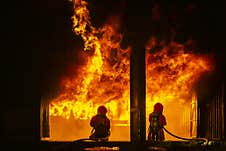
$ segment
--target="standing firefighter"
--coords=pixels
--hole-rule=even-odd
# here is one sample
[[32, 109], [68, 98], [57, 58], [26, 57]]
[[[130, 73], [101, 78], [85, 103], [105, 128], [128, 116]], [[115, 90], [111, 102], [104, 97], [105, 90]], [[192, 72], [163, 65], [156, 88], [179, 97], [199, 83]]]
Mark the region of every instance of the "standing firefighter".
[[105, 106], [99, 106], [97, 110], [97, 115], [93, 116], [90, 122], [90, 126], [93, 127], [92, 134], [90, 135], [90, 139], [93, 139], [108, 140], [108, 138], [110, 134], [110, 121], [108, 117], [106, 116], [107, 110]]
[[150, 123], [148, 135], [148, 140], [151, 141], [157, 142], [158, 141], [163, 141], [165, 138], [163, 128], [163, 126], [167, 125], [166, 124], [166, 119], [164, 115], [162, 114], [163, 110], [163, 105], [160, 103], [156, 103], [154, 106], [154, 110], [149, 116], [149, 121]]

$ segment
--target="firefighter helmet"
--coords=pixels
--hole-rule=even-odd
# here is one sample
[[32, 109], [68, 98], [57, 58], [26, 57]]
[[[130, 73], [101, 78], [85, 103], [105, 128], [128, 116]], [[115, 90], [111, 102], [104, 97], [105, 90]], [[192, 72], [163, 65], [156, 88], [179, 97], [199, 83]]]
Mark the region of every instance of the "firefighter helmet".
[[154, 112], [162, 112], [163, 110], [163, 105], [160, 103], [156, 103], [154, 106]]
[[106, 114], [107, 112], [107, 108], [106, 107], [102, 105], [103, 106], [99, 106], [97, 111], [99, 115], [100, 114]]

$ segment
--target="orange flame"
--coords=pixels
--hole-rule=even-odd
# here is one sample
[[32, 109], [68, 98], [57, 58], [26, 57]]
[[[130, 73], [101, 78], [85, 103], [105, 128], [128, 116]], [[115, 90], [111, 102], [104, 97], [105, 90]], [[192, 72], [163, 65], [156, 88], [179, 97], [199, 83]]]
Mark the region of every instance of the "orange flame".
[[79, 74], [72, 79], [65, 79], [63, 80], [65, 90], [55, 99], [51, 101], [50, 108], [50, 115], [57, 116], [62, 116], [66, 118], [70, 116], [72, 111], [75, 118], [84, 119], [88, 119], [96, 113], [96, 110], [99, 105], [104, 104], [108, 109], [108, 115], [112, 119], [128, 120], [129, 116], [129, 54], [130, 48], [124, 50], [119, 47], [122, 39], [122, 35], [116, 32], [118, 26], [114, 23], [114, 27], [107, 22], [102, 28], [96, 29], [89, 23], [88, 16], [89, 12], [86, 7], [87, 3], [84, 1], [80, 1], [80, 3], [76, 3], [76, 7], [73, 18], [74, 24], [73, 28], [76, 35], [80, 35], [84, 41], [84, 50], [89, 51], [93, 54], [88, 60], [84, 66], [79, 69]]
[[[130, 52], [131, 48], [123, 49], [120, 46], [123, 35], [117, 32], [119, 25], [119, 20], [111, 20], [112, 18], [102, 27], [97, 29], [91, 25], [89, 18], [89, 12], [87, 8], [87, 1], [81, 0], [75, 3], [74, 15], [72, 18], [74, 23], [73, 27], [75, 34], [81, 36], [84, 42], [84, 50], [91, 55], [88, 56], [86, 63], [79, 68], [79, 74], [73, 76], [73, 78], [66, 78], [62, 80], [64, 88], [60, 95], [50, 101], [49, 112], [51, 116], [60, 116], [68, 119], [72, 113], [75, 119], [89, 119], [95, 114], [98, 106], [104, 104], [108, 109], [108, 115], [111, 120], [126, 120], [129, 125], [130, 113], [130, 80], [129, 76]], [[166, 44], [163, 42], [159, 42], [154, 38], [152, 37], [146, 47], [146, 95], [147, 117], [150, 112], [152, 112], [153, 104], [157, 102], [161, 102], [164, 104], [171, 102], [175, 102], [183, 104], [191, 100], [192, 89], [196, 81], [206, 72], [212, 70], [211, 61], [208, 56], [199, 55], [188, 52], [185, 51], [185, 45], [172, 42]]]
[[147, 55], [146, 63], [146, 67], [147, 99], [146, 98], [147, 103], [148, 113], [150, 113], [154, 103], [158, 102], [162, 102], [163, 104], [167, 102], [173, 101], [177, 101], [183, 104], [188, 100], [190, 100], [191, 95], [193, 92], [192, 90], [196, 81], [206, 72], [213, 70], [212, 62], [209, 56], [199, 55], [191, 53], [191, 51], [186, 52], [185, 49], [186, 49], [185, 45], [173, 42], [166, 44], [163, 42], [157, 42], [156, 38], [151, 37], [149, 42], [145, 49], [147, 50], [146, 57]]

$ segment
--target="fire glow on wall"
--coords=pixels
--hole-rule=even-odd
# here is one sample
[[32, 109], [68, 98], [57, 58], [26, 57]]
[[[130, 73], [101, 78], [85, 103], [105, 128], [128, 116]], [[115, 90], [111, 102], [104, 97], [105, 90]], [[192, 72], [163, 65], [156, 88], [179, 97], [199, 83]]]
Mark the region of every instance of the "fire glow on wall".
[[[108, 110], [107, 114], [112, 123], [110, 140], [126, 141], [130, 140], [130, 55], [133, 50], [133, 45], [121, 49], [121, 42], [124, 36], [119, 32], [120, 26], [120, 20], [116, 17], [109, 18], [103, 26], [98, 28], [93, 26], [89, 19], [88, 3], [84, 0], [74, 1], [73, 30], [76, 36], [80, 36], [83, 40], [84, 44], [84, 51], [80, 57], [87, 61], [75, 70], [79, 70], [79, 74], [75, 74], [69, 78], [62, 79], [62, 91], [54, 98], [47, 100], [44, 99], [42, 102], [48, 102], [41, 107], [41, 115], [48, 114], [47, 124], [49, 127], [49, 133], [48, 140], [53, 141], [71, 141], [82, 138], [86, 138], [90, 135], [91, 129], [89, 125], [89, 121], [96, 113], [98, 105], [105, 105]], [[148, 127], [148, 115], [153, 111], [153, 105], [157, 102], [161, 102], [164, 106], [164, 114], [167, 120], [167, 124], [166, 128], [172, 132], [181, 136], [187, 137], [196, 136], [195, 128], [197, 117], [197, 100], [194, 88], [196, 81], [204, 74], [213, 70], [212, 61], [208, 55], [196, 54], [189, 48], [191, 41], [181, 44], [173, 41], [168, 42], [158, 39], [154, 36], [150, 36], [150, 41], [145, 45], [146, 55], [146, 127]], [[166, 134], [166, 139], [172, 140], [175, 139]], [[43, 115], [40, 121], [43, 123]], [[46, 138], [43, 134], [42, 139]], [[193, 127], [191, 130], [191, 124]]]

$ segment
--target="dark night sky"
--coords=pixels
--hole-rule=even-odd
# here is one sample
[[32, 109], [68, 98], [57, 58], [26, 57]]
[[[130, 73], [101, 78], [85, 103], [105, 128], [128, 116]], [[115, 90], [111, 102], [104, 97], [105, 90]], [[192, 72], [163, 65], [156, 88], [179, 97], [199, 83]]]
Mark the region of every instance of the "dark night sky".
[[[68, 65], [73, 64], [79, 59], [74, 51], [82, 46], [80, 38], [75, 36], [71, 30], [72, 25], [70, 18], [72, 13], [70, 4], [65, 0], [44, 0], [42, 1], [33, 1], [25, 2], [17, 1], [16, 3], [8, 2], [7, 9], [3, 11], [3, 18], [1, 22], [3, 26], [1, 30], [3, 37], [3, 42], [1, 54], [2, 58], [3, 69], [2, 76], [4, 89], [3, 93], [6, 106], [28, 106], [33, 104], [32, 100], [35, 98], [38, 100], [41, 94], [50, 92], [57, 88], [59, 77], [64, 76], [67, 72]], [[180, 2], [182, 0], [166, 2], [162, 0], [143, 0], [135, 2], [131, 2], [131, 0], [89, 0], [92, 20], [95, 26], [100, 26], [104, 22], [106, 18], [112, 14], [122, 14], [122, 31], [125, 36], [125, 43], [131, 43], [135, 40], [140, 39], [146, 40], [152, 32], [162, 38], [169, 37], [170, 29], [174, 28], [177, 32], [177, 41], [186, 41], [188, 37], [196, 41], [199, 49], [203, 53], [214, 52], [218, 64], [217, 77], [223, 77], [225, 62], [225, 37], [226, 33], [225, 24], [226, 15], [224, 2], [213, 3], [213, 2], [198, 3], [193, 0]], [[161, 15], [160, 20], [155, 21], [151, 20], [151, 8], [155, 3], [159, 3], [161, 11]]]

